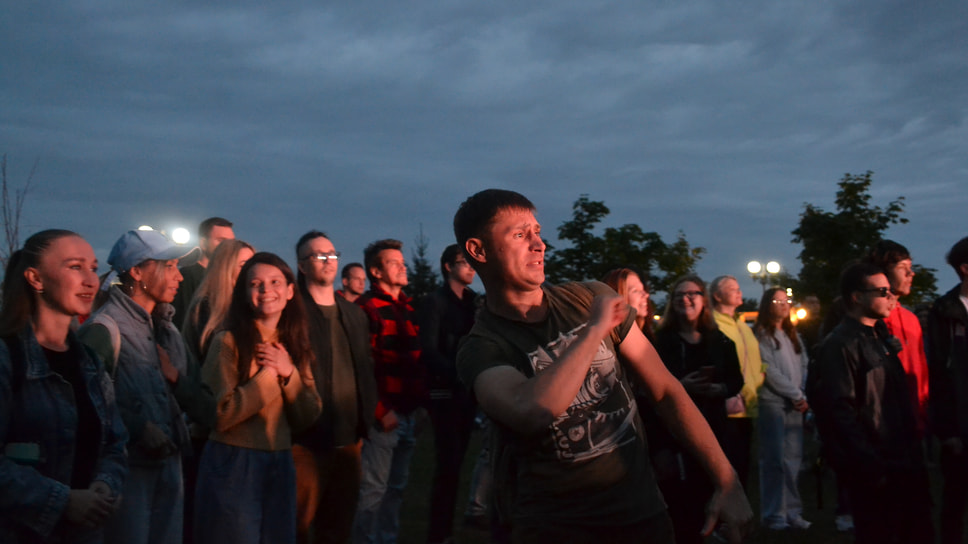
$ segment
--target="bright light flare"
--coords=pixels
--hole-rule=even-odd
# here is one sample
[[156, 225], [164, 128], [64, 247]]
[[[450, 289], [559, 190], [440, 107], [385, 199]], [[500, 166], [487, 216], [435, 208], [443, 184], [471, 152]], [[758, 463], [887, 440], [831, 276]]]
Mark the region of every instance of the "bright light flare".
[[777, 274], [780, 270], [780, 264], [775, 261], [771, 261], [766, 264], [766, 271], [771, 274]]
[[760, 262], [753, 260], [755, 261], [750, 261], [747, 265], [747, 269], [750, 274], [758, 274], [762, 270], [762, 266]]
[[187, 243], [190, 239], [190, 234], [188, 230], [179, 226], [172, 231], [172, 240], [177, 244], [182, 245]]

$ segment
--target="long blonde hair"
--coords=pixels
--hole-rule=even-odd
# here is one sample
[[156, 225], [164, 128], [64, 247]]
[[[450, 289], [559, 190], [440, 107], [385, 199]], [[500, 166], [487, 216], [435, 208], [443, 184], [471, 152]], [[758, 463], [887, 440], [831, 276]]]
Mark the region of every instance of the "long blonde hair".
[[[239, 272], [238, 259], [242, 250], [247, 249], [256, 252], [251, 245], [242, 240], [223, 240], [215, 250], [203, 280], [194, 294], [185, 318], [183, 326], [187, 342], [192, 349], [197, 351], [196, 355], [201, 359], [207, 351], [210, 340], [221, 327], [227, 315], [231, 303], [232, 291], [237, 280]], [[199, 333], [198, 328], [201, 323], [203, 309], [207, 309], [208, 317]], [[197, 341], [191, 337], [197, 335]]]

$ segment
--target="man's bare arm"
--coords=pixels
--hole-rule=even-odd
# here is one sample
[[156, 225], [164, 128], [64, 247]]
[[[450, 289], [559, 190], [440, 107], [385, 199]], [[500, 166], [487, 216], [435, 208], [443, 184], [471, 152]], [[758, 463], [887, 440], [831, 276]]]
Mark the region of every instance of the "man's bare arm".
[[588, 325], [580, 331], [578, 337], [552, 365], [530, 379], [511, 366], [497, 366], [481, 372], [474, 381], [474, 391], [480, 406], [491, 417], [518, 432], [529, 434], [546, 429], [551, 423], [571, 405], [585, 380], [588, 370], [601, 343], [627, 316], [628, 308], [620, 296], [598, 296], [594, 300]]
[[715, 487], [712, 499], [707, 506], [707, 518], [702, 532], [706, 535], [710, 534], [719, 520], [726, 522], [729, 526], [731, 542], [739, 542], [749, 529], [752, 518], [752, 512], [738, 477], [727, 459], [707, 422], [677, 379], [669, 373], [658, 354], [639, 329], [634, 327], [619, 346], [620, 354], [642, 378], [648, 392], [654, 402], [656, 413], [669, 430], [706, 471]]

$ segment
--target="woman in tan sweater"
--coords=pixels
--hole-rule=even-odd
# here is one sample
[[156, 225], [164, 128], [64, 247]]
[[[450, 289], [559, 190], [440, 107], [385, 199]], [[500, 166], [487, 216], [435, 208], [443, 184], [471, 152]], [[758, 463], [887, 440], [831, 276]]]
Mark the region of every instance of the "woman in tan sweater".
[[275, 254], [259, 252], [246, 262], [233, 291], [231, 305], [222, 331], [213, 340], [202, 371], [203, 379], [212, 389], [217, 400], [216, 424], [202, 455], [196, 492], [196, 542], [217, 543], [296, 543], [295, 475], [290, 448], [292, 433], [310, 425], [320, 413], [321, 405], [310, 369], [312, 353], [309, 345], [304, 310], [290, 268]]

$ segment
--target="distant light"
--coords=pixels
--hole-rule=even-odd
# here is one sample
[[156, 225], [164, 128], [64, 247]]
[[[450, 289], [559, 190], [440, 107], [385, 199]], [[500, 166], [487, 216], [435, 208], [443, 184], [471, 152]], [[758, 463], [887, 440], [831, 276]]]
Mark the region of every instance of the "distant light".
[[750, 274], [758, 274], [762, 270], [762, 266], [760, 262], [753, 260], [755, 261], [750, 261], [747, 265], [747, 269]]
[[154, 230], [151, 226], [145, 225], [141, 225], [143, 226], [139, 226], [137, 230], [142, 231], [150, 231]]
[[796, 316], [798, 320], [802, 320], [806, 318], [807, 314], [807, 310], [803, 308], [800, 308], [796, 310]]
[[190, 234], [188, 230], [179, 226], [172, 231], [172, 239], [175, 243], [180, 245], [185, 244], [190, 240]]
[[768, 273], [773, 274], [777, 274], [780, 270], [780, 264], [775, 261], [771, 261], [766, 264], [766, 269]]
[[786, 294], [788, 298], [793, 298], [793, 289], [788, 287], [786, 290]]

